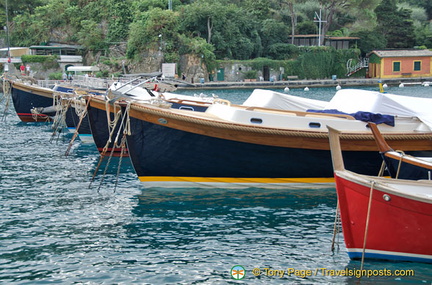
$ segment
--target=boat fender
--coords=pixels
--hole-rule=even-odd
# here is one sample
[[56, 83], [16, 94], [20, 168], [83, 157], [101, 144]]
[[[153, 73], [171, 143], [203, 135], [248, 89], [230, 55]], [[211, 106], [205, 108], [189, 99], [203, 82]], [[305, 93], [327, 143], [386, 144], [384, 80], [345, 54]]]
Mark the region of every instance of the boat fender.
[[158, 85], [156, 84], [155, 83], [153, 90], [154, 91], [159, 91]]

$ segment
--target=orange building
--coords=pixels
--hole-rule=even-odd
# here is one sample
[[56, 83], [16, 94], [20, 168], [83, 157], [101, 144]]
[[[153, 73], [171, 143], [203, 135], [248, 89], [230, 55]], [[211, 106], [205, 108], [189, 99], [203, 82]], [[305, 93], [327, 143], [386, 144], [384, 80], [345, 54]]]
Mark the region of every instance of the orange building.
[[368, 77], [375, 78], [391, 78], [414, 77], [432, 77], [432, 51], [426, 49], [422, 50], [418, 49], [412, 50], [376, 50], [368, 54], [369, 60], [369, 68]]

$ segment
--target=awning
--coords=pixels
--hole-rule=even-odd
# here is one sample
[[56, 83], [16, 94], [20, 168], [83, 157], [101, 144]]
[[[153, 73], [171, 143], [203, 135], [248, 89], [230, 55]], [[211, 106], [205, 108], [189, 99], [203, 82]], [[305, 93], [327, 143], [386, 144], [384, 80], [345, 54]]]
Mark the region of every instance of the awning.
[[100, 69], [96, 66], [69, 66], [68, 68], [67, 66], [67, 71], [84, 72], [91, 72], [100, 71]]

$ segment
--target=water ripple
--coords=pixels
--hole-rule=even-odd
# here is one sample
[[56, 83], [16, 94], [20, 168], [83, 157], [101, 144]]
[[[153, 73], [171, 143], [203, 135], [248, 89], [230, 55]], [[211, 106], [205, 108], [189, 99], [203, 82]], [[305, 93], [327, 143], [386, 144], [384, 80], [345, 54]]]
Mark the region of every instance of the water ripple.
[[[51, 142], [51, 130], [47, 124], [21, 124], [15, 116], [10, 116], [0, 126], [0, 283], [9, 284], [238, 284], [230, 276], [230, 269], [235, 265], [243, 265], [247, 271], [244, 283], [251, 284], [310, 283], [354, 283], [359, 279], [347, 277], [314, 276], [306, 278], [296, 277], [254, 276], [251, 271], [254, 267], [277, 269], [295, 268], [313, 270], [324, 267], [332, 269], [359, 268], [359, 262], [348, 260], [341, 234], [339, 240], [340, 251], [332, 254], [330, 250], [336, 201], [334, 188], [318, 190], [265, 190], [254, 188], [239, 190], [225, 189], [146, 189], [142, 187], [128, 161], [123, 161], [117, 188], [113, 186], [116, 181], [116, 165], [108, 167], [103, 183], [100, 174], [90, 187], [90, 180], [99, 158], [96, 148], [75, 142], [71, 154], [67, 157], [63, 156], [69, 143], [66, 138]], [[432, 281], [431, 266], [421, 264], [367, 262], [366, 268], [416, 269], [416, 276], [412, 278], [368, 279], [368, 283], [386, 281], [419, 283]]]

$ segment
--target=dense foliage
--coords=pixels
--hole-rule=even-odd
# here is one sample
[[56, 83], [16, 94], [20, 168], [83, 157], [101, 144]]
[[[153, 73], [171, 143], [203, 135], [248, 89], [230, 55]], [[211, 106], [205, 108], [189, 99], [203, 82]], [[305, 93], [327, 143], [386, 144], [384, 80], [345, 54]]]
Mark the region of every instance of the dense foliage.
[[[316, 21], [321, 9], [323, 23], [322, 30], [324, 34], [336, 36], [357, 36], [361, 38], [356, 44], [363, 54], [375, 49], [388, 48], [412, 48], [418, 46], [425, 48], [432, 48], [432, 1], [416, 0], [122, 0], [8, 0], [9, 27], [12, 46], [27, 46], [54, 42], [80, 44], [90, 51], [103, 51], [107, 54], [110, 46], [127, 42], [127, 58], [132, 59], [139, 59], [149, 50], [162, 52], [166, 61], [178, 61], [181, 55], [187, 53], [195, 53], [211, 68], [215, 60], [229, 59], [244, 60], [263, 58], [278, 60], [302, 59], [298, 48], [291, 44], [290, 36], [294, 34], [318, 34], [318, 25]], [[330, 53], [325, 62], [320, 62], [321, 58], [315, 58], [316, 53], [308, 53], [308, 58], [303, 60], [315, 61], [324, 67], [338, 59]], [[2, 8], [0, 12], [0, 23], [6, 26], [5, 0], [1, 0]], [[173, 10], [168, 10], [168, 3], [172, 3]]]

